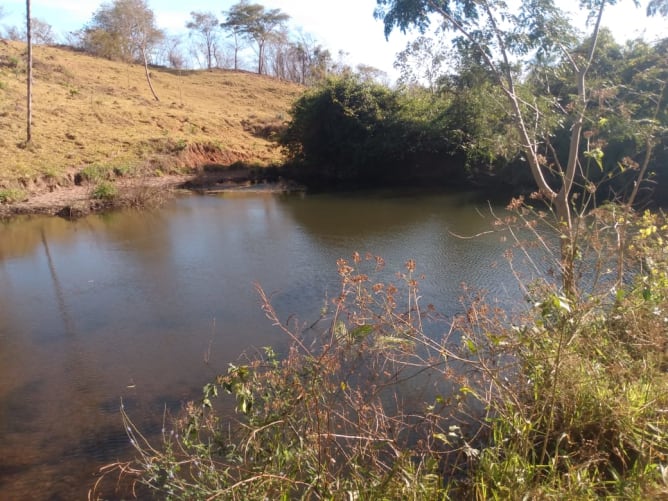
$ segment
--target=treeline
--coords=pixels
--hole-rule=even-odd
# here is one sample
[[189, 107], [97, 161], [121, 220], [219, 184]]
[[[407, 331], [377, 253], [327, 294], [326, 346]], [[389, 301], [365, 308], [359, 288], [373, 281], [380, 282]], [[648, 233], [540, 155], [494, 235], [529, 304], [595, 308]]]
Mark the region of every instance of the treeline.
[[[410, 43], [397, 59], [397, 66], [401, 71], [400, 85], [392, 90], [371, 80], [352, 74], [331, 78], [306, 92], [294, 105], [291, 120], [281, 141], [289, 156], [291, 172], [305, 182], [315, 185], [431, 182], [510, 189], [533, 189], [534, 184], [521, 151], [521, 145], [515, 128], [508, 118], [504, 97], [490, 74], [471, 53], [450, 53], [433, 39], [422, 37]], [[587, 79], [591, 94], [578, 177], [579, 190], [594, 190], [603, 198], [623, 198], [632, 185], [638, 170], [648, 155], [649, 188], [662, 200], [668, 200], [668, 122], [666, 85], [668, 78], [668, 38], [653, 44], [640, 40], [618, 45], [610, 32], [604, 30], [599, 37], [599, 53]], [[572, 98], [577, 92], [567, 75], [567, 61], [556, 61], [550, 66], [538, 65], [521, 80], [527, 95], [539, 95], [543, 101], [535, 108], [575, 106]], [[568, 124], [555, 124], [546, 159], [566, 156], [570, 143]], [[583, 40], [578, 50], [584, 53], [591, 41]], [[559, 167], [551, 168], [552, 175], [558, 176]]]
[[[188, 31], [188, 36], [172, 35], [157, 25], [154, 12], [146, 0], [113, 0], [101, 4], [86, 24], [79, 29], [66, 35], [65, 44], [97, 56], [117, 60], [143, 63], [180, 69], [220, 68], [249, 70], [309, 86], [331, 74], [349, 70], [341, 57], [337, 59], [311, 35], [291, 30], [289, 24], [290, 16], [279, 9], [268, 9], [261, 5], [243, 0], [218, 14], [210, 11], [191, 11], [183, 25]], [[51, 45], [61, 41], [51, 25], [37, 18], [32, 18], [31, 25], [33, 43]], [[26, 29], [5, 25], [0, 36], [14, 40], [26, 40]], [[363, 66], [360, 71], [377, 74], [379, 70]], [[0, 19], [4, 11], [0, 10]]]

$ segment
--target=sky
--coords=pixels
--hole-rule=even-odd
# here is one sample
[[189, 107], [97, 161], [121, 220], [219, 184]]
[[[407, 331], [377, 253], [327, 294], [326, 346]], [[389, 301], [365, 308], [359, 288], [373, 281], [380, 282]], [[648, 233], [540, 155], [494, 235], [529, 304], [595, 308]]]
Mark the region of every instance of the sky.
[[[384, 38], [383, 23], [372, 16], [377, 0], [263, 0], [251, 0], [268, 8], [277, 8], [291, 16], [289, 26], [310, 35], [336, 57], [340, 50], [347, 54], [344, 60], [349, 65], [366, 64], [385, 71], [391, 79], [398, 77], [393, 66], [396, 54], [405, 48], [406, 43], [415, 36], [405, 36], [397, 32], [392, 33], [388, 41]], [[622, 0], [618, 5], [609, 8], [604, 15], [604, 25], [611, 28], [617, 41], [643, 36], [647, 41], [668, 36], [668, 19], [658, 17], [646, 18], [644, 10], [647, 0], [642, 0], [643, 7], [634, 8], [632, 0]], [[58, 35], [63, 36], [67, 33], [80, 28], [89, 21], [102, 2], [98, 0], [31, 0], [32, 16], [50, 24]], [[158, 27], [167, 30], [169, 34], [188, 33], [184, 26], [192, 11], [214, 12], [222, 21], [223, 13], [239, 0], [191, 0], [187, 2], [172, 0], [148, 0], [149, 6], [156, 15]], [[0, 21], [0, 26], [24, 26], [25, 0], [2, 0], [5, 16]], [[577, 2], [569, 0], [575, 6]]]

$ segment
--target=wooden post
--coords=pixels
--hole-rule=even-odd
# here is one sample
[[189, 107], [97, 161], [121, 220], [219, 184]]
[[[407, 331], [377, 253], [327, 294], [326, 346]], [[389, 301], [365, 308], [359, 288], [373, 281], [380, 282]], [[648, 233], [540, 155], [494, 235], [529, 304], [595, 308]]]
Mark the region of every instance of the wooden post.
[[32, 57], [31, 17], [31, 4], [30, 0], [26, 0], [27, 46], [27, 135], [26, 144], [30, 143], [32, 134], [31, 128], [32, 116], [32, 68], [33, 64]]

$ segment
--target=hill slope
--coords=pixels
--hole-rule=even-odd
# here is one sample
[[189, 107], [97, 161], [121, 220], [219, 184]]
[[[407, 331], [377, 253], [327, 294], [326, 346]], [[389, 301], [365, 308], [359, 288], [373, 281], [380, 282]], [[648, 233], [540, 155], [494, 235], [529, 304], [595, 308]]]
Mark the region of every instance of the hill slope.
[[229, 165], [235, 162], [264, 166], [281, 161], [281, 154], [268, 139], [269, 135], [285, 121], [290, 104], [303, 90], [300, 86], [249, 73], [222, 70], [206, 71], [182, 71], [160, 68], [151, 68], [152, 82], [161, 101], [153, 100], [141, 65], [132, 65], [96, 58], [65, 48], [35, 46], [33, 52], [33, 140], [26, 147], [26, 79], [25, 44], [0, 40], [0, 190], [21, 192], [25, 195], [69, 185], [90, 170], [114, 172], [125, 177], [168, 174], [188, 174], [208, 164]]

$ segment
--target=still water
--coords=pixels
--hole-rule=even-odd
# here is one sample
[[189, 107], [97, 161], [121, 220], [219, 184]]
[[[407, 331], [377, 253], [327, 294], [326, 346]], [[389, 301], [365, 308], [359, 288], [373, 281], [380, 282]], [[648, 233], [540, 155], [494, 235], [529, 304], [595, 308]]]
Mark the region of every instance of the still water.
[[487, 202], [470, 194], [422, 194], [378, 192], [350, 195], [287, 195], [238, 193], [178, 198], [159, 211], [98, 214], [71, 223], [60, 218], [28, 217], [0, 224], [0, 499], [85, 499], [99, 466], [131, 456], [119, 413], [121, 398], [130, 417], [147, 433], [161, 428], [164, 411], [175, 413], [186, 400], [197, 398], [201, 387], [242, 353], [267, 344], [279, 347], [287, 341], [263, 316], [253, 284], [260, 283], [283, 319], [295, 314], [307, 325], [316, 319], [326, 297], [333, 297], [337, 290], [336, 260], [357, 251], [383, 256], [390, 272], [401, 271], [407, 258], [416, 259], [418, 273], [425, 273], [420, 294], [446, 316], [458, 312], [461, 282], [482, 288], [499, 299], [517, 296], [517, 286], [501, 255], [506, 246], [495, 233], [469, 240], [452, 235], [471, 235], [492, 229]]

